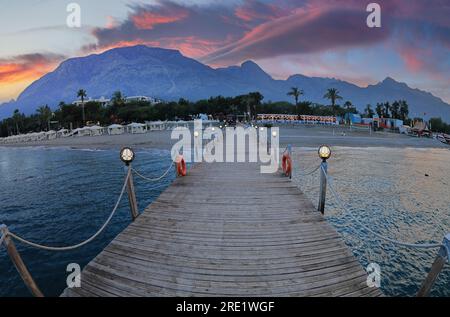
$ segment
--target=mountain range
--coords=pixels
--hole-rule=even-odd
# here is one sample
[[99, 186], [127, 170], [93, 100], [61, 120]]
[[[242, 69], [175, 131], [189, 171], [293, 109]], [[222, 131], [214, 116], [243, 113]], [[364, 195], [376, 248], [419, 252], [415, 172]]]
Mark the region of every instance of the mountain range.
[[329, 104], [323, 97], [328, 88], [336, 88], [344, 98], [342, 102], [349, 100], [362, 112], [368, 103], [374, 108], [377, 102], [391, 102], [402, 99], [407, 100], [411, 116], [440, 117], [450, 123], [450, 105], [430, 93], [412, 88], [389, 77], [374, 85], [362, 87], [340, 80], [332, 78], [309, 77], [302, 75], [294, 75], [285, 80], [277, 80], [273, 78], [252, 61], [245, 62], [241, 65], [215, 69], [182, 55], [180, 51], [139, 45], [137, 46], [112, 49], [101, 54], [95, 54], [84, 57], [72, 58], [63, 62], [53, 71], [34, 82], [23, 91], [16, 100], [0, 105], [0, 118], [10, 117], [16, 108], [26, 114], [34, 113], [39, 106], [47, 104], [54, 110], [62, 100], [67, 103], [74, 102], [78, 89], [85, 89], [90, 98], [109, 97], [118, 89], [126, 96], [146, 95], [169, 101], [183, 98], [193, 101], [219, 95], [226, 96], [234, 96], [256, 91], [262, 92], [266, 101], [294, 101], [286, 94], [292, 87], [298, 87], [305, 92], [301, 99], [317, 103]]

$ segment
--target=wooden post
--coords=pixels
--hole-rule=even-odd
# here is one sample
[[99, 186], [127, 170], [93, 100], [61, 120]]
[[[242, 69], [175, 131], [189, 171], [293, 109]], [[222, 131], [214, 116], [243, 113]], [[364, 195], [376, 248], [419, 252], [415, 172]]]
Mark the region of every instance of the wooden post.
[[138, 208], [135, 194], [134, 185], [131, 168], [131, 164], [129, 165], [128, 166], [128, 174], [127, 189], [128, 197], [130, 205], [131, 216], [133, 221], [139, 216]]
[[323, 215], [324, 213], [326, 197], [327, 179], [326, 180], [327, 167], [327, 163], [328, 162], [324, 161], [321, 163], [320, 182], [320, 194], [319, 198], [318, 211], [320, 211]]
[[44, 297], [42, 293], [32, 277], [18, 252], [16, 247], [13, 241], [9, 236], [7, 227], [3, 227], [1, 231], [3, 232], [4, 238], [3, 242], [7, 250], [7, 252], [16, 269], [20, 275], [25, 284], [32, 294], [33, 296], [38, 297]]
[[447, 262], [449, 261], [450, 257], [450, 234], [447, 234], [443, 241], [443, 245], [440, 249], [438, 255], [435, 260], [429, 272], [420, 289], [417, 294], [417, 297], [425, 297], [429, 296], [429, 294], [438, 276]]

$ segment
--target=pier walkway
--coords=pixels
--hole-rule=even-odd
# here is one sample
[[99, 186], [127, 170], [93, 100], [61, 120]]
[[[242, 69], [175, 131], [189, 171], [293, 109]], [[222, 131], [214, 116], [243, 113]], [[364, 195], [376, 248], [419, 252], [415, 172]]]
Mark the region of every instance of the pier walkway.
[[280, 174], [260, 174], [259, 164], [247, 163], [204, 163], [193, 166], [186, 177], [178, 178], [131, 224], [110, 243], [103, 251], [84, 268], [81, 275], [81, 288], [66, 289], [61, 296], [277, 296], [380, 296], [381, 292], [376, 288], [369, 288], [366, 283], [367, 275], [338, 234], [300, 190]]

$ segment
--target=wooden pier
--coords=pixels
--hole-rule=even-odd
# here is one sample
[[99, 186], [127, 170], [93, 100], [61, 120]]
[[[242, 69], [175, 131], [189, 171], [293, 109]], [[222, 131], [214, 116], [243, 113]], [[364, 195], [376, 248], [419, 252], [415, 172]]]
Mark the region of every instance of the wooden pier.
[[84, 268], [81, 277], [81, 288], [66, 289], [61, 296], [188, 296], [381, 296], [379, 289], [367, 287], [367, 273], [356, 260], [340, 236], [302, 192], [287, 179], [279, 174], [260, 174], [259, 164], [245, 163], [202, 163], [192, 168], [187, 177], [179, 178], [165, 191], [131, 224], [110, 243], [103, 251]]

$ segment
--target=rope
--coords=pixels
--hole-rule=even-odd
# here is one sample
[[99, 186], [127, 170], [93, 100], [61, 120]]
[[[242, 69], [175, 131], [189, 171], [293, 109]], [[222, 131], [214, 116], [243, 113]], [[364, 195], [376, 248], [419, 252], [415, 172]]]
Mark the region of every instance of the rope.
[[287, 152], [288, 152], [290, 145], [288, 145], [289, 146], [286, 146], [285, 150], [281, 153], [284, 154]]
[[443, 245], [439, 243], [421, 244], [418, 244], [402, 242], [397, 240], [386, 237], [374, 231], [365, 225], [351, 213], [343, 202], [341, 198], [338, 193], [334, 190], [330, 176], [329, 176], [322, 167], [322, 172], [324, 173], [329, 184], [330, 191], [332, 192], [341, 208], [355, 221], [362, 227], [377, 237], [381, 239], [392, 243], [399, 246], [411, 248], [424, 249], [440, 248]]
[[306, 172], [299, 171], [300, 176], [307, 176], [311, 175], [320, 169], [321, 165], [318, 165], [315, 169], [311, 171], [306, 173]]
[[150, 182], [156, 182], [164, 178], [169, 172], [174, 165], [174, 164], [173, 160], [171, 164], [169, 167], [160, 177], [156, 178], [150, 178], [146, 177], [137, 171], [133, 168], [132, 171], [138, 176], [144, 180]]
[[154, 187], [150, 188], [150, 191], [162, 188], [167, 187], [170, 185], [168, 184], [160, 184], [162, 185], [152, 186]]
[[5, 234], [2, 234], [1, 238], [0, 239], [0, 247], [1, 247], [5, 238]]
[[89, 243], [94, 240], [97, 236], [101, 234], [110, 222], [117, 210], [119, 206], [121, 200], [126, 190], [126, 186], [131, 174], [131, 169], [127, 175], [125, 181], [118, 199], [116, 203], [114, 208], [104, 224], [95, 234], [85, 241], [78, 244], [72, 246], [60, 247], [54, 247], [42, 245], [37, 243], [31, 242], [11, 232], [7, 234], [19, 241], [32, 247], [49, 251], [68, 251], [76, 249], [81, 247]]

